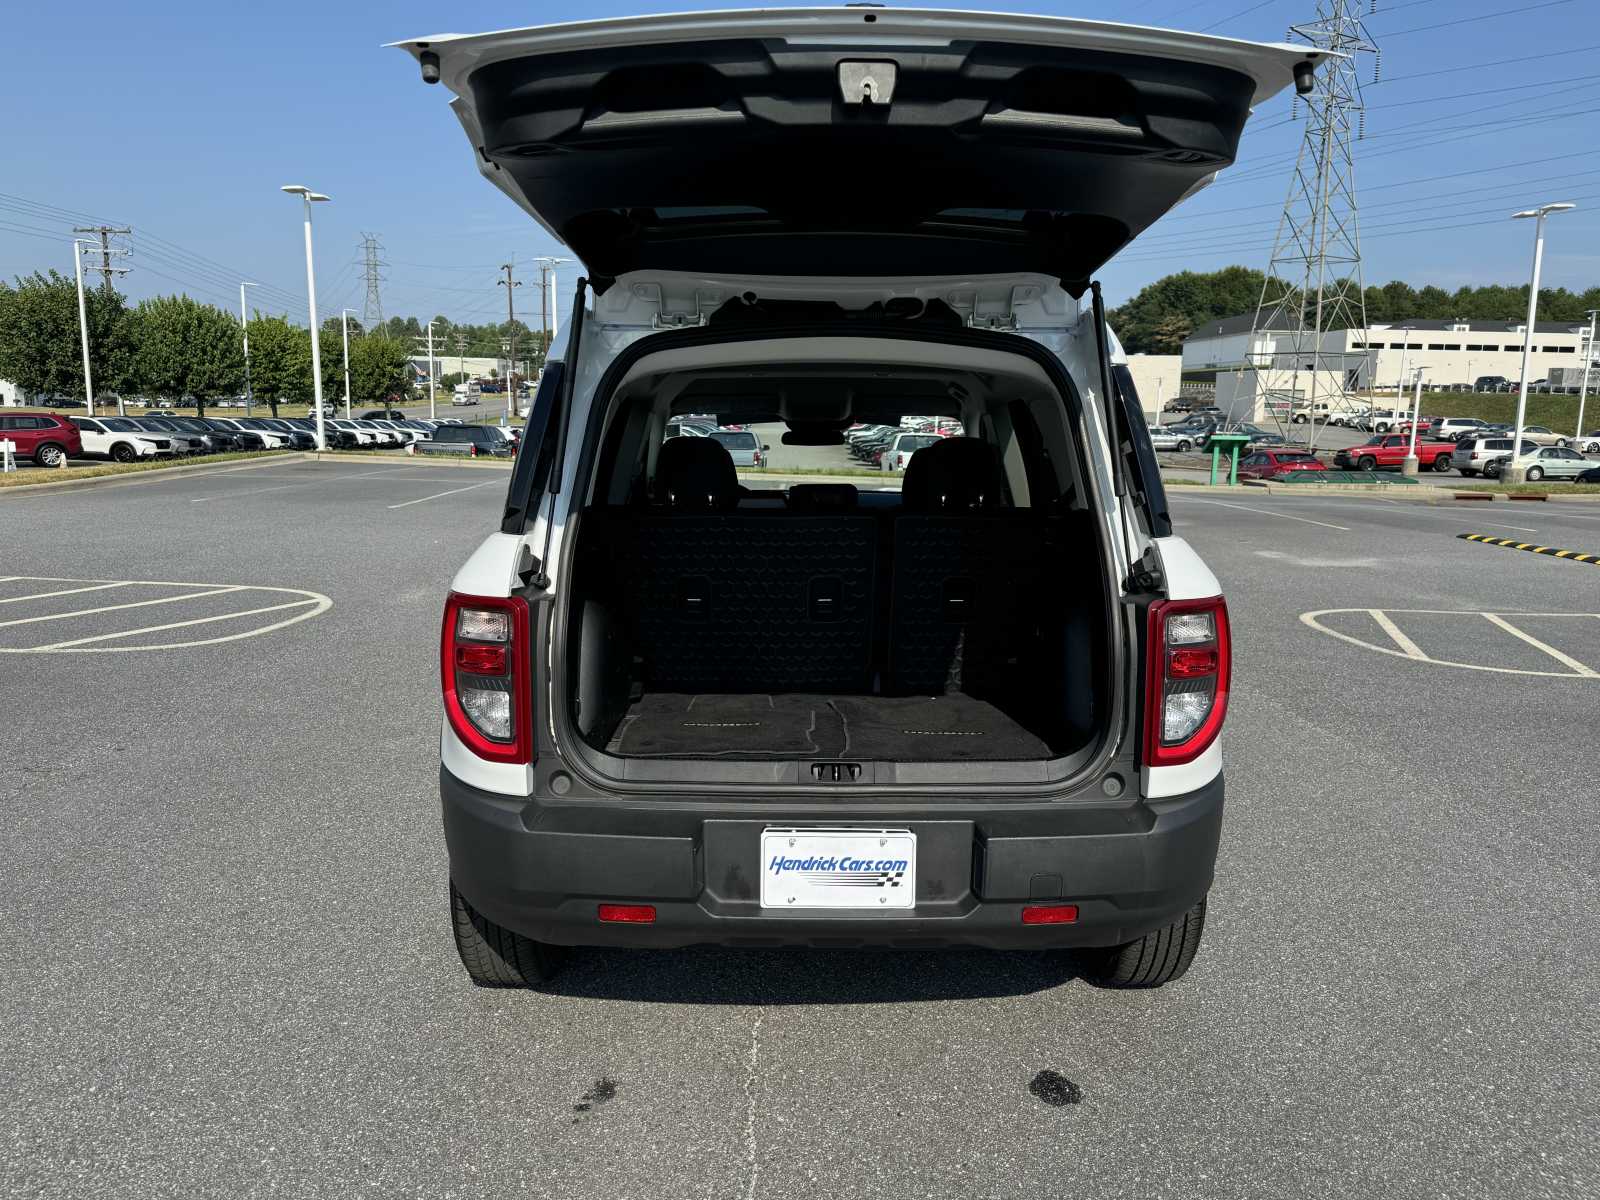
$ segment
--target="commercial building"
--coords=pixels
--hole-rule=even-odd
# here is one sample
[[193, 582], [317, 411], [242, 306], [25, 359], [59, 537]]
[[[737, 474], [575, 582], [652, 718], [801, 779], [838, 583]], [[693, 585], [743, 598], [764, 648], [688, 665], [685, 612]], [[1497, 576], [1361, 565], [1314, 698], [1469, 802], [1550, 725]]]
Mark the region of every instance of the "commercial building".
[[1128, 356], [1127, 364], [1143, 410], [1149, 416], [1160, 413], [1165, 403], [1178, 396], [1182, 374], [1182, 359], [1180, 355], [1163, 355], [1133, 354]]
[[[1364, 330], [1333, 330], [1322, 335], [1322, 361], [1343, 362], [1348, 390], [1392, 391], [1417, 367], [1425, 368], [1424, 387], [1431, 390], [1469, 388], [1481, 377], [1500, 376], [1513, 383], [1520, 382], [1525, 322], [1516, 319], [1491, 321], [1417, 319], [1370, 325]], [[1250, 363], [1282, 369], [1311, 369], [1311, 363], [1293, 364], [1295, 338], [1285, 327], [1253, 331], [1254, 313], [1204, 323], [1183, 344], [1182, 359], [1185, 376], [1239, 371]], [[1559, 383], [1572, 373], [1552, 374], [1562, 368], [1582, 369], [1588, 324], [1540, 321], [1535, 326], [1530, 364], [1530, 386], [1546, 380], [1551, 387], [1576, 386]], [[1600, 357], [1592, 357], [1595, 367], [1600, 368]]]

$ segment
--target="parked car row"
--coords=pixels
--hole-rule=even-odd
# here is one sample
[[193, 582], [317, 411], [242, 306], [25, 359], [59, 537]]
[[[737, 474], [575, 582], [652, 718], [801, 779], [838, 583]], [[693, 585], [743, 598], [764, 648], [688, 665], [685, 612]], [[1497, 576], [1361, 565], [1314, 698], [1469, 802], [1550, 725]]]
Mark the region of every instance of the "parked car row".
[[895, 425], [860, 424], [849, 427], [845, 432], [845, 444], [849, 453], [861, 463], [890, 473], [903, 472], [912, 455], [918, 450], [952, 435], [948, 427], [930, 418], [917, 418]]

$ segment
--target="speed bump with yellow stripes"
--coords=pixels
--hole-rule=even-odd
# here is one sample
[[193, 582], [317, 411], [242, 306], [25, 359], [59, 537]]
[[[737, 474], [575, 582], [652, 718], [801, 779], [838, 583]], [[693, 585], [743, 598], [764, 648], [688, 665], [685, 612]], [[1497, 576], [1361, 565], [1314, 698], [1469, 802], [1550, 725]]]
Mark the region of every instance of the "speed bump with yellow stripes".
[[1461, 539], [1493, 546], [1524, 551], [1594, 565], [1600, 566], [1600, 554], [1585, 553], [1574, 550], [1551, 547], [1478, 533], [1463, 533], [1456, 536]]

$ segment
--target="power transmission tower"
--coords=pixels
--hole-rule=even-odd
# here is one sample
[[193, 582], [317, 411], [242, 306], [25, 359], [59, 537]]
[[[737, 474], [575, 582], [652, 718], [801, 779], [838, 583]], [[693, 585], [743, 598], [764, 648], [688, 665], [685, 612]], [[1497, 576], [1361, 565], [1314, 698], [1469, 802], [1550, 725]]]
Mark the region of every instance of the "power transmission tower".
[[516, 329], [513, 304], [514, 288], [522, 285], [513, 277], [513, 264], [508, 262], [500, 268], [505, 272], [505, 279], [498, 281], [498, 285], [507, 287], [508, 323], [508, 365], [506, 382], [507, 392], [508, 414], [513, 418], [517, 416], [518, 404], [516, 374]]
[[115, 227], [103, 225], [88, 227], [74, 227], [73, 233], [84, 234], [94, 234], [99, 238], [101, 263], [98, 267], [87, 265], [85, 269], [102, 273], [102, 290], [109, 294], [112, 290], [112, 275], [127, 274], [128, 268], [113, 268], [111, 264], [113, 256], [131, 254], [130, 250], [122, 248], [114, 248], [111, 244], [110, 237], [130, 235], [132, 231], [130, 227]]
[[383, 248], [376, 235], [363, 232], [362, 239], [363, 266], [366, 290], [362, 315], [363, 327], [366, 332], [383, 334], [383, 314], [380, 285], [386, 278], [382, 271], [386, 264], [380, 257]]
[[[1366, 320], [1354, 172], [1353, 143], [1364, 135], [1364, 105], [1357, 73], [1357, 54], [1378, 52], [1357, 13], [1357, 0], [1318, 0], [1315, 20], [1289, 29], [1289, 40], [1299, 39], [1322, 51], [1311, 94], [1305, 97], [1306, 125], [1246, 350], [1246, 365], [1239, 382], [1250, 385], [1254, 406], [1284, 426], [1298, 408], [1306, 411], [1310, 444], [1315, 444], [1319, 411], [1329, 415], [1350, 406], [1349, 395], [1363, 371], [1349, 372], [1349, 354], [1324, 347], [1328, 332], [1348, 329], [1366, 343]], [[1303, 100], [1298, 94], [1292, 101], [1296, 118]]]

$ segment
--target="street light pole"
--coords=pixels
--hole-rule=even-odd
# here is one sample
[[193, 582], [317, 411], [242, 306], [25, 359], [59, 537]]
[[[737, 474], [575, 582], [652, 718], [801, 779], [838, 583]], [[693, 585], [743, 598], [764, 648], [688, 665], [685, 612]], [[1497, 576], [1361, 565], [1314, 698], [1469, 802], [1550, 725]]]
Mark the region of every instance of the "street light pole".
[[436, 378], [433, 343], [433, 328], [434, 322], [430, 320], [427, 327], [429, 366], [429, 384], [430, 420], [436, 419]]
[[1420, 416], [1420, 403], [1422, 388], [1422, 377], [1426, 367], [1416, 367], [1414, 371], [1414, 398], [1411, 419], [1409, 423], [1409, 433], [1408, 450], [1402, 464], [1402, 475], [1415, 478], [1419, 470], [1419, 460], [1416, 453], [1417, 427]]
[[1544, 225], [1546, 217], [1552, 213], [1572, 210], [1576, 205], [1566, 202], [1545, 205], [1513, 214], [1513, 219], [1536, 219], [1535, 247], [1530, 286], [1529, 304], [1524, 333], [1518, 403], [1514, 428], [1511, 460], [1502, 474], [1503, 481], [1509, 483], [1524, 483], [1526, 468], [1521, 464], [1523, 427], [1525, 421], [1533, 335], [1535, 329], [1539, 284], [1544, 246]]
[[343, 349], [344, 395], [345, 417], [346, 421], [351, 419], [351, 396], [349, 362], [348, 315], [352, 310], [346, 308], [341, 310], [341, 322]]
[[1589, 310], [1590, 322], [1586, 347], [1584, 353], [1584, 370], [1580, 390], [1580, 399], [1575, 437], [1579, 439], [1583, 438], [1583, 419], [1591, 364], [1595, 354], [1596, 328], [1596, 317], [1600, 314], [1600, 310]]
[[315, 408], [315, 421], [317, 448], [320, 453], [326, 451], [322, 382], [320, 370], [320, 332], [316, 304], [312, 233], [312, 202], [328, 202], [329, 196], [314, 192], [302, 185], [283, 185], [281, 191], [301, 196], [304, 204], [304, 235], [308, 288], [308, 296]]
[[251, 417], [253, 405], [253, 394], [250, 373], [248, 330], [248, 316], [246, 306], [246, 288], [260, 285], [250, 282], [240, 282], [241, 323], [243, 338], [244, 366], [246, 413], [247, 418]]
[[93, 417], [95, 412], [92, 382], [90, 346], [87, 325], [85, 293], [83, 283], [82, 260], [83, 246], [93, 244], [80, 239], [73, 239], [73, 246], [82, 354], [85, 381], [86, 407], [88, 416]]

